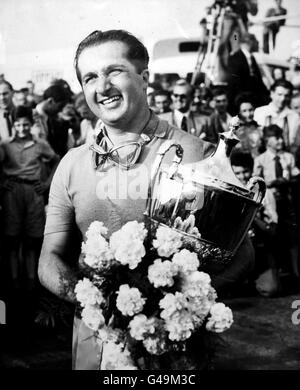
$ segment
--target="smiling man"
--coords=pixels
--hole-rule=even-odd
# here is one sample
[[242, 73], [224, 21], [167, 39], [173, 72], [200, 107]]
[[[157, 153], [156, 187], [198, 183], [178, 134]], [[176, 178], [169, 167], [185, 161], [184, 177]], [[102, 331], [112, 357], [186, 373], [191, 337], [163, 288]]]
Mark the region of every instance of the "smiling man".
[[[109, 235], [130, 220], [142, 221], [145, 209], [151, 169], [159, 148], [166, 140], [171, 139], [181, 144], [185, 151], [183, 160], [184, 164], [201, 160], [212, 146], [170, 125], [165, 121], [159, 120], [149, 108], [147, 103], [148, 69], [148, 53], [143, 44], [132, 35], [122, 30], [111, 30], [106, 32], [94, 31], [79, 44], [75, 58], [76, 73], [89, 107], [99, 119], [96, 143], [91, 146], [83, 145], [68, 152], [59, 164], [52, 182], [43, 245], [39, 265], [39, 274], [42, 284], [55, 294], [68, 301], [75, 302], [74, 289], [81, 242], [90, 224], [96, 220], [101, 221], [108, 227]], [[84, 325], [79, 318], [75, 318], [74, 331], [73, 366], [77, 369], [98, 369], [100, 364], [101, 349], [91, 330]], [[173, 153], [166, 157], [166, 163], [173, 157]], [[75, 252], [76, 243], [79, 250]]]

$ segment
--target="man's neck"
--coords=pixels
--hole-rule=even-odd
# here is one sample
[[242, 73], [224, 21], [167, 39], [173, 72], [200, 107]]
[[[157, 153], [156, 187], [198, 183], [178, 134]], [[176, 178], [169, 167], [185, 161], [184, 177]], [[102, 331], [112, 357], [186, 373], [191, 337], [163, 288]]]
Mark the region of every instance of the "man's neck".
[[286, 109], [286, 106], [282, 107], [284, 108], [278, 108], [272, 101], [270, 104], [273, 110], [276, 114], [280, 114], [282, 112]]
[[124, 125], [120, 124], [117, 126], [109, 125], [105, 124], [105, 127], [107, 134], [114, 145], [117, 145], [121, 143], [129, 141], [136, 140], [137, 136], [141, 134], [149, 121], [151, 113], [148, 106], [144, 108], [132, 123], [124, 123]]

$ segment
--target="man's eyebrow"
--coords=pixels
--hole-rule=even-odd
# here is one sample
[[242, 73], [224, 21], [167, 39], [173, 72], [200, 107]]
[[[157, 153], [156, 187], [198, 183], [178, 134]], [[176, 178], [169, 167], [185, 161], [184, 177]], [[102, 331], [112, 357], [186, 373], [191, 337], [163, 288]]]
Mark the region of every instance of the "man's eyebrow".
[[96, 74], [96, 72], [89, 72], [87, 73], [82, 76], [82, 80], [83, 80], [91, 76], [97, 75]]

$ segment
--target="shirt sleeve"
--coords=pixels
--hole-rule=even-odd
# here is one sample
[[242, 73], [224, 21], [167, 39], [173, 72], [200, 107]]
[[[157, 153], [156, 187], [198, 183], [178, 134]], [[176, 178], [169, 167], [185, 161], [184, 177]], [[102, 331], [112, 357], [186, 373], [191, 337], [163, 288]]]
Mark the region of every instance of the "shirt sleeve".
[[72, 158], [72, 153], [68, 153], [61, 161], [58, 166], [53, 178], [50, 189], [49, 200], [45, 230], [43, 235], [60, 232], [65, 232], [72, 231], [75, 223], [75, 214], [74, 209], [68, 189], [69, 185], [70, 170]]
[[44, 140], [39, 140], [40, 149], [40, 153], [42, 158], [48, 161], [50, 161], [55, 157], [55, 153], [48, 142]]

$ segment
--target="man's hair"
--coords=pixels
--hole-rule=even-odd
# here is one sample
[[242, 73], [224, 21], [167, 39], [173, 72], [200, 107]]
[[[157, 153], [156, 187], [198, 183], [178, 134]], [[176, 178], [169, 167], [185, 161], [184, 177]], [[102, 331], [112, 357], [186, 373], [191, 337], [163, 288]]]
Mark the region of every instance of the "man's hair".
[[76, 73], [78, 80], [81, 85], [81, 75], [78, 66], [79, 57], [84, 50], [91, 47], [95, 47], [107, 42], [121, 42], [125, 44], [128, 48], [127, 55], [128, 60], [133, 61], [139, 74], [143, 70], [148, 68], [149, 58], [148, 52], [146, 48], [141, 41], [138, 40], [135, 36], [128, 32], [124, 30], [110, 30], [104, 31], [96, 30], [83, 39], [78, 46], [76, 52], [74, 62]]
[[61, 86], [59, 85], [52, 85], [46, 89], [43, 94], [43, 99], [45, 100], [49, 98], [53, 98], [53, 100], [57, 103], [68, 103], [66, 102], [70, 101], [70, 96], [67, 90]]
[[273, 136], [276, 137], [283, 137], [283, 131], [278, 125], [274, 124], [267, 126], [263, 128], [263, 138], [266, 139], [267, 139]]
[[0, 83], [1, 86], [3, 84], [8, 86], [11, 91], [14, 91], [14, 89], [11, 83], [6, 80], [1, 80]]
[[31, 123], [32, 125], [33, 121], [33, 118], [32, 109], [28, 107], [23, 106], [19, 106], [15, 108], [14, 121], [16, 121], [21, 118], [27, 118]]
[[188, 88], [191, 95], [193, 95], [194, 91], [194, 87], [188, 82], [184, 79], [180, 78], [182, 79], [178, 79], [175, 83], [173, 87], [173, 91], [176, 86], [185, 87], [187, 87]]
[[293, 87], [292, 83], [287, 80], [283, 79], [279, 79], [281, 80], [277, 80], [271, 85], [270, 90], [274, 92], [277, 87], [282, 87], [289, 90], [291, 92], [293, 91]]
[[218, 88], [213, 89], [212, 93], [213, 97], [214, 98], [218, 97], [216, 96], [226, 95], [227, 98], [227, 93], [225, 89], [223, 88], [218, 87]]
[[256, 39], [255, 35], [247, 32], [243, 34], [242, 34], [240, 38], [240, 43], [251, 43], [251, 41], [256, 41]]
[[252, 93], [248, 92], [244, 92], [236, 96], [235, 101], [234, 99], [235, 106], [239, 111], [241, 104], [246, 103], [250, 103], [255, 109], [255, 99]]
[[238, 166], [246, 168], [250, 170], [251, 171], [253, 170], [254, 162], [253, 158], [251, 154], [252, 153], [242, 152], [237, 150], [237, 151], [232, 152], [231, 157], [230, 155], [231, 165], [234, 166]]
[[153, 95], [154, 97], [159, 96], [166, 96], [170, 101], [170, 95], [169, 91], [163, 90], [158, 90], [154, 91]]

